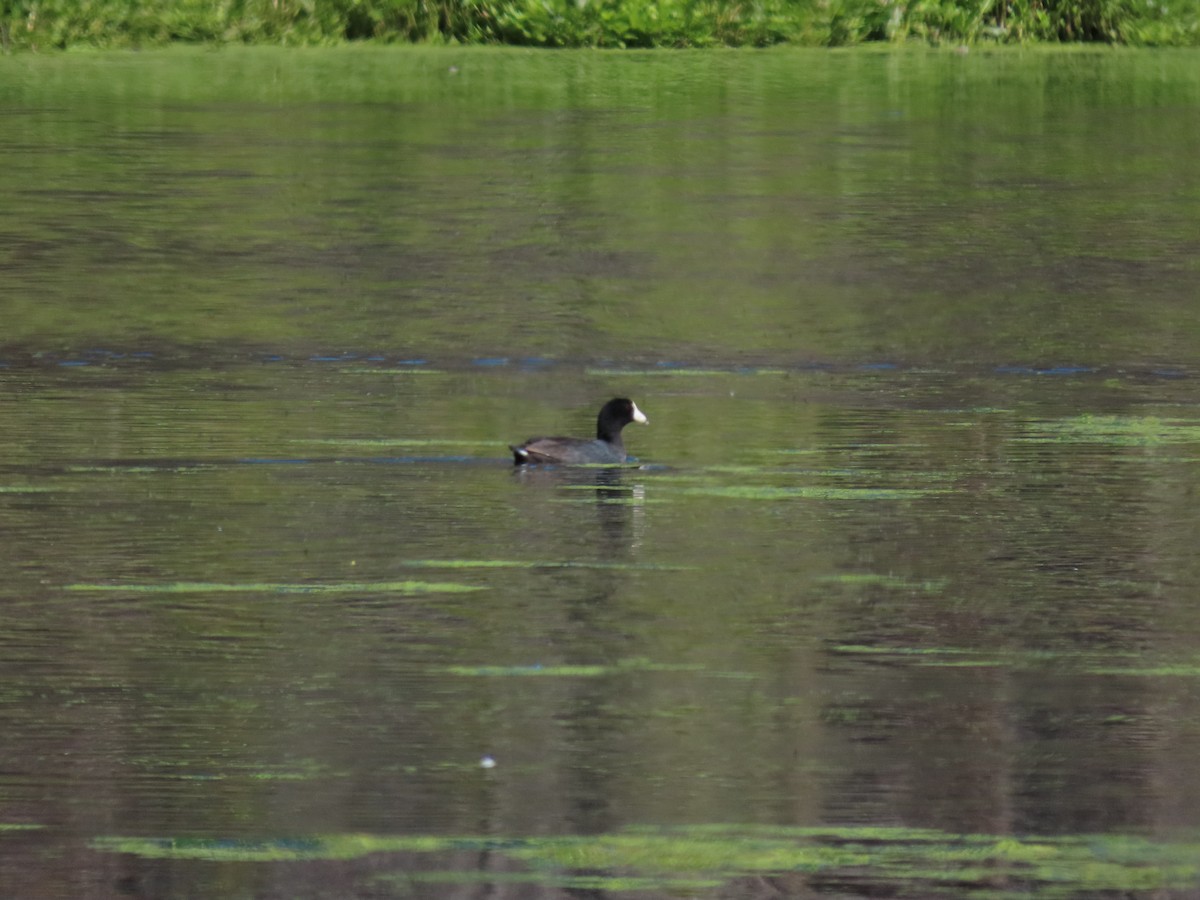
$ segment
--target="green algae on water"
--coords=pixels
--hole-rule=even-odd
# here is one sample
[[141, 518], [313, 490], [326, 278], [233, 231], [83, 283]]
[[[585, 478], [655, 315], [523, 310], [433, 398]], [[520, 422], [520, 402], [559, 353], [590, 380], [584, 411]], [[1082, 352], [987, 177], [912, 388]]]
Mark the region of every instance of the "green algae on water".
[[697, 496], [708, 496], [734, 499], [772, 501], [799, 499], [829, 501], [881, 501], [912, 500], [936, 494], [951, 493], [947, 490], [930, 489], [874, 488], [845, 488], [810, 486], [784, 487], [753, 485], [714, 486], [683, 488], [685, 494]]
[[816, 577], [817, 582], [837, 584], [847, 586], [877, 586], [900, 590], [915, 590], [923, 592], [936, 593], [941, 592], [949, 582], [945, 579], [937, 579], [916, 581], [899, 576], [871, 573], [838, 573]]
[[851, 657], [924, 667], [1003, 668], [1022, 670], [1041, 668], [1049, 665], [1069, 666], [1076, 671], [1092, 674], [1121, 674], [1144, 675], [1175, 674], [1200, 674], [1200, 666], [1191, 672], [1182, 671], [1174, 667], [1168, 670], [1160, 669], [1120, 668], [1118, 661], [1124, 659], [1132, 661], [1141, 657], [1137, 652], [1099, 651], [1071, 649], [1065, 650], [1023, 650], [996, 648], [922, 647], [840, 644], [829, 647], [828, 652], [840, 656]]
[[[997, 879], [1004, 879], [1011, 891], [1028, 896], [1065, 898], [1087, 893], [1151, 890], [1193, 890], [1200, 886], [1200, 843], [1194, 840], [1158, 840], [1129, 835], [1021, 836], [947, 833], [934, 830], [875, 827], [781, 827], [715, 824], [672, 828], [630, 828], [602, 835], [525, 838], [520, 837], [331, 835], [260, 841], [103, 836], [92, 841], [94, 850], [155, 858], [203, 860], [217, 862], [276, 862], [359, 859], [374, 854], [403, 853], [492, 852], [526, 865], [532, 877], [506, 872], [506, 877], [565, 887], [595, 877], [615, 891], [618, 885], [724, 883], [736, 878], [795, 871], [831, 877], [852, 873], [858, 882], [869, 882], [909, 896], [913, 891], [961, 898], [993, 896]], [[470, 880], [474, 874], [439, 871], [430, 880]], [[492, 881], [492, 871], [477, 873], [480, 883]]]
[[1099, 443], [1120, 446], [1153, 446], [1171, 444], [1200, 442], [1200, 422], [1176, 419], [1166, 419], [1150, 416], [1089, 415], [1029, 423], [1026, 427], [1026, 434], [1016, 440], [1028, 442], [1063, 443]]
[[1165, 662], [1158, 665], [1125, 667], [1114, 665], [1095, 665], [1087, 668], [1089, 674], [1161, 678], [1161, 677], [1192, 678], [1200, 677], [1200, 662], [1183, 662], [1175, 663]]
[[444, 671], [455, 675], [477, 677], [498, 677], [521, 676], [548, 677], [594, 677], [631, 672], [659, 672], [702, 671], [703, 667], [696, 664], [676, 664], [654, 663], [645, 659], [628, 659], [609, 665], [538, 665], [506, 666], [449, 666]]
[[411, 568], [511, 569], [529, 570], [536, 569], [574, 569], [636, 571], [689, 571], [690, 567], [663, 564], [590, 561], [503, 560], [469, 559], [458, 560], [450, 559], [429, 559], [427, 560], [406, 560], [400, 564]]
[[396, 581], [392, 582], [301, 583], [263, 583], [171, 582], [159, 584], [79, 583], [66, 585], [64, 590], [80, 592], [117, 592], [171, 594], [192, 593], [233, 593], [316, 594], [376, 593], [420, 594], [427, 593], [458, 593], [484, 590], [482, 586], [443, 582]]

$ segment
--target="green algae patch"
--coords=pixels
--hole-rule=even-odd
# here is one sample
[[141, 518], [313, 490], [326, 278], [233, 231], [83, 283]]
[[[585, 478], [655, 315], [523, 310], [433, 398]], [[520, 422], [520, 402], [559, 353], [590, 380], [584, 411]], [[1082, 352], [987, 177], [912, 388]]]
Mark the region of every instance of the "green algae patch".
[[683, 489], [683, 493], [694, 496], [707, 496], [734, 499], [758, 501], [809, 500], [834, 501], [901, 501], [918, 499], [932, 495], [952, 493], [948, 490], [936, 489], [867, 488], [813, 486], [782, 487], [758, 485], [731, 485], [727, 486], [701, 486]]
[[115, 592], [161, 594], [216, 593], [322, 594], [375, 593], [415, 594], [438, 593], [462, 593], [483, 590], [483, 587], [449, 582], [395, 581], [391, 582], [305, 583], [272, 583], [172, 582], [159, 584], [79, 583], [66, 585], [65, 590], [79, 592]]
[[588, 561], [501, 560], [471, 559], [456, 560], [452, 559], [429, 559], [427, 560], [406, 560], [400, 564], [412, 568], [498, 569], [518, 569], [523, 570], [546, 569], [574, 569], [636, 571], [689, 571], [692, 567], [646, 563], [631, 563]]
[[979, 668], [1024, 667], [1025, 661], [1018, 658], [1007, 660], [1000, 656], [975, 651], [951, 648], [916, 648], [843, 645], [832, 648], [831, 652], [839, 655], [894, 662], [923, 667], [952, 668]]
[[1012, 650], [999, 648], [921, 647], [840, 644], [830, 646], [827, 651], [834, 655], [925, 667], [941, 667], [1034, 669], [1050, 665], [1071, 667], [1076, 671], [1091, 674], [1123, 674], [1146, 675], [1169, 674], [1200, 674], [1200, 665], [1193, 672], [1163, 671], [1158, 669], [1122, 668], [1118, 661], [1125, 659], [1132, 661], [1142, 658], [1135, 652], [1062, 650]]
[[864, 645], [838, 645], [830, 649], [838, 654], [873, 656], [957, 656], [969, 654], [976, 652], [967, 649], [951, 648], [918, 648]]
[[129, 465], [74, 465], [65, 467], [65, 471], [74, 474], [111, 474], [130, 475], [163, 474], [175, 475], [200, 473], [211, 471], [212, 467], [204, 464], [171, 465], [143, 465], [131, 464]]
[[[192, 782], [244, 781], [287, 782], [299, 782], [310, 781], [320, 777], [327, 777], [331, 774], [328, 769], [311, 763], [305, 766], [288, 769], [271, 769], [248, 766], [222, 766], [220, 771], [201, 771], [192, 763], [177, 764], [173, 768], [182, 770], [174, 772], [165, 772], [161, 769], [170, 767], [160, 761], [154, 761], [152, 765], [157, 777]], [[151, 768], [148, 760], [146, 767]]]
[[597, 836], [591, 839], [569, 838], [549, 839], [511, 850], [510, 855], [536, 867], [551, 866], [558, 869], [612, 870], [617, 869], [661, 874], [706, 873], [728, 877], [742, 874], [801, 870], [812, 871], [869, 865], [870, 855], [859, 847], [831, 845], [814, 842], [741, 835], [734, 831], [723, 834], [691, 834], [685, 831], [622, 833]]
[[1083, 415], [1075, 417], [1031, 423], [1026, 426], [1026, 434], [1016, 440], [1028, 442], [1063, 443], [1096, 443], [1120, 446], [1153, 446], [1184, 443], [1200, 443], [1200, 424], [1194, 421], [1153, 417]]
[[[100, 837], [91, 842], [94, 850], [156, 858], [232, 862], [347, 861], [379, 853], [442, 854], [487, 851], [523, 864], [527, 871], [497, 873], [446, 869], [438, 858], [424, 879], [449, 883], [525, 883], [616, 890], [719, 885], [740, 878], [799, 872], [826, 878], [850, 877], [892, 893], [992, 897], [1001, 878], [1014, 895], [1063, 898], [1086, 893], [1194, 889], [1200, 886], [1200, 841], [1156, 841], [1131, 835], [1082, 835], [1062, 837], [1029, 837], [948, 833], [935, 830], [873, 827], [777, 828], [766, 826], [710, 825], [672, 828], [632, 828], [604, 835], [531, 838], [335, 835], [260, 841], [118, 837]], [[411, 878], [413, 866], [408, 861], [399, 877]]]
[[502, 666], [450, 666], [443, 670], [450, 674], [471, 677], [595, 677], [634, 672], [660, 672], [701, 671], [704, 667], [693, 664], [673, 664], [655, 663], [645, 659], [628, 659], [609, 665], [544, 665]]
[[24, 823], [6, 823], [0, 822], [0, 832], [14, 832], [38, 830], [44, 829], [46, 826], [40, 824]]
[[98, 851], [120, 853], [155, 859], [187, 859], [217, 862], [278, 862], [316, 860], [345, 860], [394, 849], [394, 842], [362, 835], [345, 835], [259, 841], [216, 839], [112, 837], [101, 837], [93, 840], [91, 846]]
[[599, 665], [566, 665], [550, 666], [531, 665], [527, 666], [480, 666], [476, 667], [460, 666], [451, 666], [445, 668], [446, 673], [463, 676], [486, 677], [532, 676], [545, 677], [594, 677], [607, 674], [611, 671], [610, 667]]
[[850, 587], [865, 586], [875, 586], [898, 590], [938, 593], [944, 590], [948, 583], [947, 579], [938, 579], [917, 581], [898, 576], [873, 573], [838, 573], [818, 577], [814, 580], [821, 583], [831, 583]]
[[676, 495], [720, 498], [749, 501], [818, 501], [822, 502], [907, 501], [959, 493], [953, 482], [957, 476], [952, 472], [939, 472], [912, 477], [905, 475], [901, 486], [895, 486], [898, 479], [896, 473], [883, 470], [835, 468], [804, 468], [746, 464], [723, 464], [690, 471], [655, 473], [653, 483]]

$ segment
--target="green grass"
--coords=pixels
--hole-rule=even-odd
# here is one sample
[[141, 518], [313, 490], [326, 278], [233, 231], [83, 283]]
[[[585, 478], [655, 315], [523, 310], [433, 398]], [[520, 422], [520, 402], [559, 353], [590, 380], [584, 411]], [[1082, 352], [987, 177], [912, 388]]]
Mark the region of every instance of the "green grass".
[[1060, 41], [1189, 46], [1200, 44], [1200, 1], [1162, 3], [1151, 0], [863, 0], [479, 0], [230, 0], [218, 4], [205, 0], [12, 0], [0, 7], [0, 41], [5, 49], [60, 49], [80, 46], [131, 47], [181, 42], [315, 45], [367, 40], [386, 42], [503, 43], [545, 47], [661, 47], [766, 46], [784, 43], [824, 46], [916, 39], [932, 43]]

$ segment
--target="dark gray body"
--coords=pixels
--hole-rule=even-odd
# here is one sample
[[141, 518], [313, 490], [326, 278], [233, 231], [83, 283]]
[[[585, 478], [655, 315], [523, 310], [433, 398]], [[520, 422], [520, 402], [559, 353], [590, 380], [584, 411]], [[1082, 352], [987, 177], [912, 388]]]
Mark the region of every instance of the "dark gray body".
[[615, 397], [601, 409], [597, 419], [597, 437], [593, 440], [565, 437], [534, 437], [519, 445], [511, 446], [515, 465], [529, 464], [598, 465], [623, 463], [628, 459], [621, 433], [626, 424], [636, 421], [648, 425], [648, 420], [631, 400]]

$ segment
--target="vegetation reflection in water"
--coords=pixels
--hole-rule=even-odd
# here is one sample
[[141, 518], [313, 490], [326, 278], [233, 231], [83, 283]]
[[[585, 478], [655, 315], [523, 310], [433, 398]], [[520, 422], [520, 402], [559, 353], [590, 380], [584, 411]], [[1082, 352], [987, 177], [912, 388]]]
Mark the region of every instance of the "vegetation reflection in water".
[[593, 886], [617, 890], [714, 886], [746, 876], [798, 873], [830, 883], [844, 877], [905, 890], [920, 889], [939, 896], [1066, 897], [1079, 892], [1181, 890], [1200, 885], [1200, 840], [1155, 841], [1136, 835], [1079, 835], [1059, 837], [1027, 837], [950, 833], [936, 830], [877, 827], [810, 828], [720, 825], [669, 828], [636, 828], [603, 835], [541, 838], [491, 838], [349, 834], [263, 841], [121, 837], [103, 837], [93, 840], [93, 849], [152, 858], [222, 862], [276, 862], [356, 859], [379, 853], [432, 854], [492, 851], [530, 867], [527, 873], [468, 872], [460, 869], [398, 872], [394, 878], [464, 882], [525, 881], [578, 887], [580, 877]]

